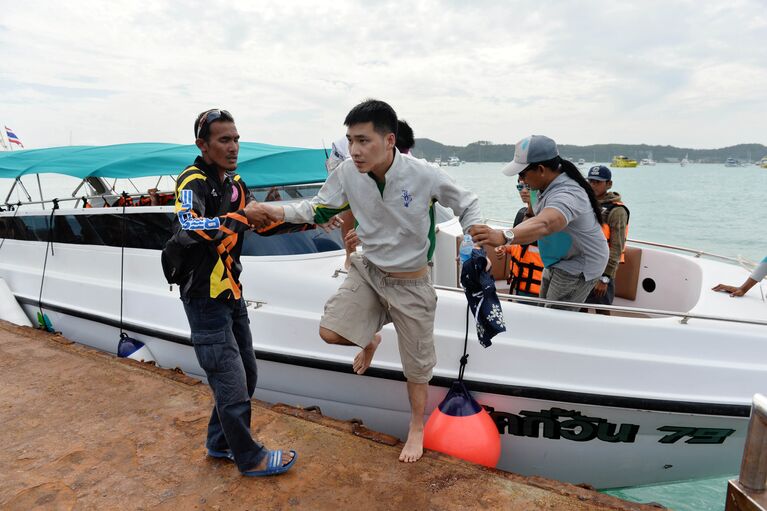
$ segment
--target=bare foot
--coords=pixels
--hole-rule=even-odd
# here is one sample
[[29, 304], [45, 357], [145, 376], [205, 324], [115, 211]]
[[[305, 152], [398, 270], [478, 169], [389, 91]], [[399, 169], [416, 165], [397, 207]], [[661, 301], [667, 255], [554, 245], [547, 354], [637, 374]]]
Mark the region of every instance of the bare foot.
[[421, 428], [414, 430], [411, 426], [408, 437], [399, 457], [399, 461], [410, 463], [418, 461], [422, 457], [423, 451], [423, 427], [421, 424]]
[[376, 333], [373, 340], [355, 356], [353, 363], [353, 369], [356, 374], [360, 375], [364, 374], [371, 364], [375, 352], [381, 341], [382, 337], [380, 333]]

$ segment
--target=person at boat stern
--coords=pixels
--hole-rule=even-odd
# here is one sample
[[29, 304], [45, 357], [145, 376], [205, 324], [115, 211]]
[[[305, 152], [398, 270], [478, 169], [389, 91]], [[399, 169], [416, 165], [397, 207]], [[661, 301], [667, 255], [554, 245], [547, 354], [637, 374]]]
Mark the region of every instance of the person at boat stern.
[[424, 161], [402, 155], [395, 145], [397, 134], [397, 115], [390, 105], [382, 101], [367, 100], [354, 107], [345, 118], [351, 159], [343, 161], [330, 175], [316, 197], [310, 200], [275, 208], [271, 213], [290, 222], [326, 223], [341, 211], [352, 209], [358, 222], [356, 235], [364, 248], [364, 254], [351, 253], [349, 273], [337, 292], [327, 302], [320, 323], [320, 336], [326, 343], [362, 347], [363, 361], [361, 373], [368, 368], [380, 341], [375, 335], [385, 324], [394, 323], [411, 410], [408, 437], [398, 459], [404, 462], [415, 462], [422, 456], [424, 419], [428, 383], [431, 379], [436, 360], [433, 331], [437, 297], [431, 282], [428, 265], [435, 247], [434, 204], [438, 202], [453, 209], [465, 231], [469, 233], [481, 217], [477, 196], [455, 184], [448, 174]]
[[251, 414], [251, 397], [256, 389], [257, 369], [246, 305], [242, 295], [240, 255], [245, 230], [269, 224], [272, 220], [260, 204], [254, 200], [244, 182], [236, 172], [239, 148], [239, 136], [233, 117], [225, 110], [214, 109], [201, 113], [194, 123], [195, 142], [201, 153], [192, 164], [181, 172], [177, 180], [174, 234], [163, 252], [163, 257], [171, 253], [181, 254], [177, 283], [191, 331], [191, 338], [198, 361], [205, 373], [213, 393], [215, 403], [208, 424], [206, 444], [208, 456], [232, 460], [243, 475], [252, 476], [274, 475], [287, 471], [296, 460], [296, 452], [271, 451], [253, 439], [250, 432]]
[[712, 288], [713, 291], [724, 292], [729, 293], [731, 297], [742, 297], [753, 287], [766, 277], [767, 277], [767, 255], [754, 270], [750, 276], [738, 287], [721, 283]]
[[[609, 255], [607, 243], [601, 228], [601, 209], [592, 189], [574, 164], [560, 157], [555, 141], [545, 136], [532, 135], [517, 142], [513, 161], [506, 165], [502, 170], [505, 175], [514, 176], [518, 175], [525, 184], [540, 193], [533, 209], [534, 215], [511, 229], [501, 230], [484, 225], [477, 227], [474, 241], [479, 244], [495, 247], [507, 244], [528, 244], [536, 240], [544, 267], [539, 296], [546, 299], [565, 302], [582, 303], [586, 298], [604, 271]], [[565, 306], [549, 305], [553, 308], [570, 308]]]
[[[624, 253], [628, 231], [630, 212], [623, 202], [620, 194], [611, 190], [613, 183], [610, 169], [602, 165], [590, 167], [587, 177], [595, 196], [601, 207], [602, 217], [602, 229], [608, 242], [609, 250], [609, 258], [605, 269], [587, 298], [586, 303], [601, 305], [612, 305], [615, 294], [615, 278], [619, 265], [625, 261]], [[598, 314], [610, 315], [609, 310], [602, 311], [596, 310]]]

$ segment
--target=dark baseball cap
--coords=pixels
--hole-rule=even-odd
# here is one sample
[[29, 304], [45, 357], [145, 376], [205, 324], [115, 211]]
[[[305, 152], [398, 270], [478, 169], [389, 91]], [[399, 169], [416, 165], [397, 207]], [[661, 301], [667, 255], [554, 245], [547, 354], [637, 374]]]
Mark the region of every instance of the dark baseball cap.
[[507, 164], [502, 170], [503, 174], [510, 176], [516, 175], [523, 171], [530, 163], [537, 163], [547, 161], [559, 156], [559, 154], [555, 141], [545, 136], [537, 135], [532, 135], [523, 139], [516, 143], [514, 157], [513, 161]]
[[603, 165], [598, 166], [594, 166], [590, 168], [587, 177], [588, 180], [605, 181], [611, 181], [611, 172], [609, 168]]

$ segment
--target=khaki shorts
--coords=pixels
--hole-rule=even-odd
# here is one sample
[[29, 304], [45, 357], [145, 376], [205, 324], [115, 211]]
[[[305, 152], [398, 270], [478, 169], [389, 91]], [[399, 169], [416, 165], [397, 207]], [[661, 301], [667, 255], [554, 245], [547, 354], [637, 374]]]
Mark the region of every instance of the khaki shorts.
[[418, 279], [403, 279], [390, 277], [363, 256], [352, 254], [348, 275], [337, 291], [326, 303], [320, 325], [336, 333], [363, 348], [369, 344], [376, 333], [386, 324], [393, 323], [397, 333], [400, 357], [406, 379], [413, 383], [426, 383], [430, 381], [436, 361], [433, 332], [437, 297], [428, 275]]

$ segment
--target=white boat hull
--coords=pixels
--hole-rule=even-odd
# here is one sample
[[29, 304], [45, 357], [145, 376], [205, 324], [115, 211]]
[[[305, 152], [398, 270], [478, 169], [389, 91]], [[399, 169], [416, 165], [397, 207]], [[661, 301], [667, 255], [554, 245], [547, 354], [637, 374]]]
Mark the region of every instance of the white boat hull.
[[[748, 417], [700, 415], [603, 406], [473, 391], [474, 397], [489, 409], [501, 432], [502, 456], [497, 468], [525, 475], [538, 475], [574, 483], [587, 483], [599, 488], [608, 488], [706, 477], [737, 472], [748, 423]], [[405, 439], [409, 415], [405, 382], [389, 379], [395, 375], [361, 376], [352, 373], [350, 360], [344, 363], [330, 363], [327, 370], [281, 361], [263, 360], [274, 356], [257, 350], [259, 377], [255, 397], [262, 400], [300, 406], [319, 406], [324, 414], [345, 420], [359, 417], [367, 427]], [[115, 352], [120, 329], [60, 313], [48, 312], [54, 325], [70, 337], [102, 350]], [[181, 367], [186, 372], [205, 380], [190, 346], [139, 335], [134, 336], [148, 345], [162, 367]], [[433, 410], [445, 396], [450, 377], [443, 377], [430, 386], [427, 410]], [[470, 390], [482, 386], [481, 382], [469, 381]], [[31, 315], [36, 309], [28, 304], [27, 310]], [[320, 349], [323, 341], [316, 339]]]
[[[504, 443], [499, 469], [607, 488], [737, 473], [752, 394], [763, 391], [767, 378], [765, 326], [694, 319], [683, 322], [674, 317], [607, 317], [504, 302], [503, 309], [508, 331], [494, 338], [492, 348], [481, 348], [471, 326], [465, 379], [479, 402], [491, 408]], [[383, 331], [383, 342], [366, 377], [353, 374], [350, 365], [356, 350], [323, 344], [317, 333], [324, 302], [345, 277], [333, 273], [342, 266], [342, 252], [293, 256], [243, 257], [243, 280], [259, 368], [257, 399], [320, 406], [324, 413], [341, 418], [360, 417], [369, 427], [404, 438], [409, 412], [394, 331], [390, 324]], [[32, 318], [40, 304], [55, 328], [72, 339], [114, 354], [120, 337], [120, 247], [57, 244], [47, 263], [41, 304], [38, 300], [46, 243], [7, 239], [0, 258], [0, 274]], [[176, 287], [170, 288], [162, 277], [158, 250], [125, 249], [123, 324], [128, 334], [145, 343], [160, 367], [178, 367], [188, 373], [203, 377], [188, 338], [188, 326]], [[659, 287], [653, 292], [640, 290], [635, 304], [643, 306], [654, 299], [658, 309], [683, 309], [704, 314], [723, 311], [735, 302], [725, 295], [700, 293], [719, 281], [738, 281], [744, 271], [737, 267], [647, 249], [640, 280], [653, 279]], [[426, 410], [434, 410], [457, 374], [464, 343], [466, 301], [461, 292], [439, 290], [435, 335], [438, 360]], [[456, 248], [438, 244], [434, 273], [441, 282], [454, 270], [439, 251]], [[743, 298], [739, 304], [746, 319], [764, 311], [763, 304]], [[442, 235], [457, 227], [450, 223], [440, 226]]]

